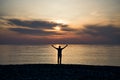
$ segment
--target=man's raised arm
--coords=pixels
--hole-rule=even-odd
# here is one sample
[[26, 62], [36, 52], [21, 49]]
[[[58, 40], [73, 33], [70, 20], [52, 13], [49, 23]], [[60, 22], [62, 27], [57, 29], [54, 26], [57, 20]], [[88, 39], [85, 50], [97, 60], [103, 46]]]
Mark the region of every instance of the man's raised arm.
[[66, 48], [68, 45], [67, 43], [62, 49]]
[[50, 45], [54, 48], [57, 49], [54, 45]]

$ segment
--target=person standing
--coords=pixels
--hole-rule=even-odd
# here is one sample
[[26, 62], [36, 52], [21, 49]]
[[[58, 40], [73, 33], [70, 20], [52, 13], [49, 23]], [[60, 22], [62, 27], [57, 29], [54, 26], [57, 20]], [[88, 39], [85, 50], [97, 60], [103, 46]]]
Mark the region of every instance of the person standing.
[[58, 48], [53, 45], [50, 45], [58, 51], [58, 60], [57, 58], [58, 64], [61, 64], [62, 58], [62, 50], [68, 46], [67, 43], [62, 49], [60, 45]]

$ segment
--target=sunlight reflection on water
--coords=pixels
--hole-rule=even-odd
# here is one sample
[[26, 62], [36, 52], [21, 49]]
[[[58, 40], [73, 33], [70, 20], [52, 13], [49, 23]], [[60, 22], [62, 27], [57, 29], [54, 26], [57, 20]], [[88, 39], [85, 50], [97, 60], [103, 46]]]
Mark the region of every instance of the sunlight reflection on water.
[[[119, 60], [120, 62], [120, 53], [119, 55], [120, 50], [120, 46], [118, 45], [69, 45], [68, 47], [63, 50], [63, 54], [62, 61], [63, 64], [80, 64], [97, 65], [107, 65], [120, 66]], [[57, 64], [57, 51], [49, 45], [38, 45], [40, 46], [32, 45], [34, 46], [30, 45], [0, 45], [0, 64]], [[60, 46], [57, 43], [56, 47]], [[65, 45], [60, 45], [63, 46]]]

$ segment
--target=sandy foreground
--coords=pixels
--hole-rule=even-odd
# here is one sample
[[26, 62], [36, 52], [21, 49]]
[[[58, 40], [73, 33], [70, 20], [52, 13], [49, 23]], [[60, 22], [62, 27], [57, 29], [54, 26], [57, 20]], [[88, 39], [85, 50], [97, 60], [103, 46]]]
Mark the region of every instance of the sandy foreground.
[[64, 64], [60, 65], [54, 64], [29, 64], [25, 65], [0, 65], [0, 80], [120, 80], [120, 67], [118, 66], [114, 67], [116, 66], [100, 66], [84, 65], [78, 65]]

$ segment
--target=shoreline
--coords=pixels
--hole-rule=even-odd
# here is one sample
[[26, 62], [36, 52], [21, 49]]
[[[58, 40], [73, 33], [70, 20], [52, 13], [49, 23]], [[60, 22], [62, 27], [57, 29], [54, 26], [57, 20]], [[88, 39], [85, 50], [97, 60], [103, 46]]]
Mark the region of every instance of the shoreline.
[[0, 80], [81, 80], [79, 79], [84, 80], [116, 80], [120, 79], [120, 66], [102, 66], [90, 65], [86, 65], [70, 64], [60, 64], [62, 65], [54, 64], [23, 64], [25, 65], [19, 64], [21, 65], [0, 65]]

